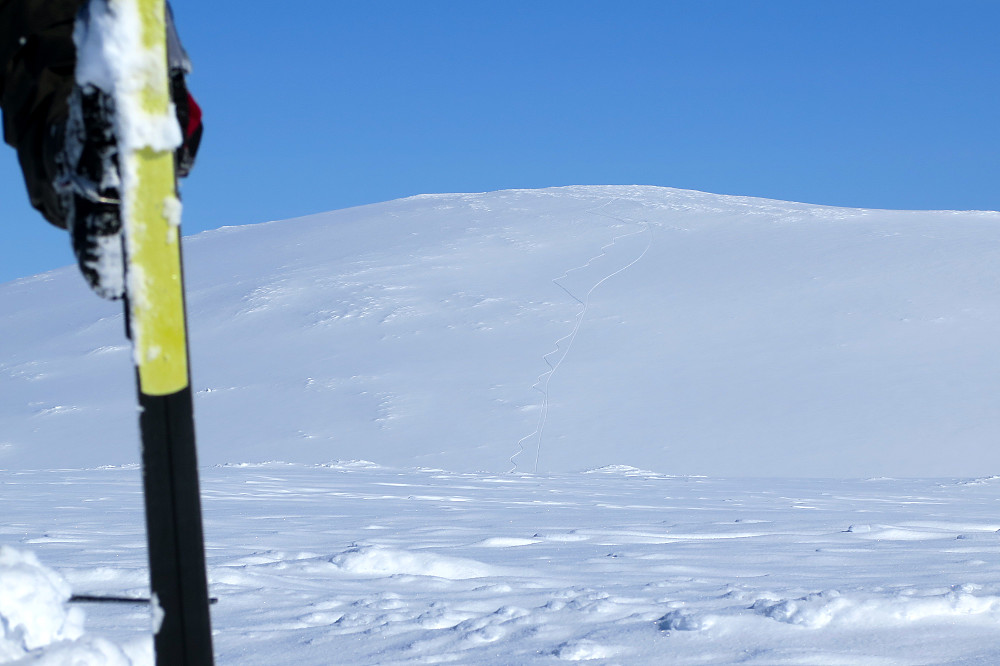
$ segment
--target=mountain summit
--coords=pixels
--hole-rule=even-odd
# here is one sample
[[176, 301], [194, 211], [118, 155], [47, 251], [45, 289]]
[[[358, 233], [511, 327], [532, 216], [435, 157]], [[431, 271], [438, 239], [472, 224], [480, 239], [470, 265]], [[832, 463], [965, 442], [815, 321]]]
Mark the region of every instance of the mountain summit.
[[[1000, 213], [848, 209], [640, 186], [583, 186], [473, 194], [427, 195], [289, 220], [206, 232], [186, 240], [192, 356], [201, 463], [214, 464], [276, 460], [317, 463], [361, 458], [385, 465], [503, 472], [568, 471], [622, 464], [669, 474], [781, 476], [977, 476], [1000, 469], [1000, 352]], [[92, 298], [72, 268], [0, 284], [0, 468], [14, 469], [121, 465], [139, 461], [133, 377], [119, 308]]]

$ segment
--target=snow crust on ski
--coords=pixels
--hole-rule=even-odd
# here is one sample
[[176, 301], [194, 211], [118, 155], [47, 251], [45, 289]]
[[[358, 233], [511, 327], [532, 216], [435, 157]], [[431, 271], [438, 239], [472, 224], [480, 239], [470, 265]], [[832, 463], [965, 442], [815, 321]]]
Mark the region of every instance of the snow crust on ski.
[[189, 378], [179, 242], [181, 204], [176, 195], [173, 153], [183, 140], [170, 97], [166, 47], [166, 17], [164, 0], [109, 0], [90, 3], [87, 20], [78, 22], [75, 37], [78, 53], [77, 81], [82, 85], [92, 84], [112, 94], [116, 109], [116, 131], [119, 140], [122, 189], [122, 214], [128, 260], [127, 285], [131, 332], [142, 393], [149, 395], [169, 395], [187, 387]]

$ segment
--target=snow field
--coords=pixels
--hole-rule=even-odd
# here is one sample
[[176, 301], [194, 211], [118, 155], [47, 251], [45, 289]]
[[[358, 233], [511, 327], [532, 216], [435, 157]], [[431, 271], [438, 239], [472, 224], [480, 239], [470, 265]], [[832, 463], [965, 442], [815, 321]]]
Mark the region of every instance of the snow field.
[[[995, 628], [1000, 620], [1000, 523], [995, 516], [1000, 480], [730, 480], [669, 476], [621, 466], [584, 474], [499, 476], [347, 463], [312, 466], [273, 463], [208, 468], [203, 473], [208, 561], [216, 646], [220, 664], [416, 664], [420, 663], [517, 664], [592, 661], [599, 663], [915, 664], [986, 663], [1000, 657]], [[0, 510], [19, 513], [19, 522], [1, 527], [0, 540], [40, 553], [76, 593], [144, 596], [146, 587], [138, 469], [5, 473]], [[143, 605], [73, 604], [87, 613], [85, 641], [131, 646], [149, 636], [150, 615]]]

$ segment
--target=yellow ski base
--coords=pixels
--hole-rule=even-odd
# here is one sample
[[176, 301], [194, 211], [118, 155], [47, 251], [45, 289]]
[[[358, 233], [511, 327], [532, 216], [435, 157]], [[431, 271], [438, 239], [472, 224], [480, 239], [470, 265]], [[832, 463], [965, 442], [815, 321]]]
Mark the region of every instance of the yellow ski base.
[[[131, 327], [141, 392], [151, 396], [161, 396], [175, 393], [187, 387], [189, 383], [183, 288], [179, 236], [180, 204], [176, 197], [173, 151], [142, 147], [123, 154], [123, 194], [129, 270], [128, 285]], [[152, 117], [172, 117], [166, 62], [165, 17], [163, 0], [137, 0], [142, 32], [142, 45], [149, 55], [162, 60], [163, 67], [148, 68], [139, 94], [142, 110]]]
[[169, 395], [188, 386], [187, 349], [179, 238], [179, 228], [171, 218], [180, 205], [175, 196], [172, 153], [143, 149], [133, 155], [137, 184], [130, 209], [131, 221], [129, 228], [130, 293], [136, 295], [130, 303], [135, 352], [142, 393], [149, 395]]

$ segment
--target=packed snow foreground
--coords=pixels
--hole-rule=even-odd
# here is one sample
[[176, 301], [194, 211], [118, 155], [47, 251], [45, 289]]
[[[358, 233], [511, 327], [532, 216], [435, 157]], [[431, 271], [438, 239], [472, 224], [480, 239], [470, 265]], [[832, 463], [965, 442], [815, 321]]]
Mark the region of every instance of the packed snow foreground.
[[[842, 209], [649, 187], [573, 187], [547, 190], [424, 196], [293, 220], [214, 231], [189, 239], [187, 255], [194, 368], [213, 625], [219, 664], [441, 663], [918, 664], [1000, 663], [1000, 480], [989, 475], [1000, 467], [1000, 355], [993, 352], [1000, 335], [1000, 213]], [[119, 309], [91, 297], [71, 268], [0, 285], [0, 662], [28, 664], [150, 664], [152, 615], [146, 603], [104, 604], [70, 599], [70, 594], [146, 598], [148, 583], [131, 362]]]
[[[1000, 662], [1000, 479], [853, 481], [676, 477], [625, 467], [552, 475], [502, 475], [391, 468], [356, 461], [351, 463], [230, 465], [203, 469], [208, 568], [217, 663], [244, 666], [355, 664], [549, 664], [584, 661], [606, 664], [987, 664]], [[148, 664], [151, 612], [139, 604], [62, 603], [70, 587], [75, 594], [135, 598], [148, 595], [139, 473], [134, 467], [72, 471], [54, 470], [5, 475], [0, 507], [5, 519], [0, 538], [16, 547], [15, 563], [0, 566], [0, 580], [30, 589], [12, 604], [0, 597], [4, 639], [12, 657], [73, 654], [77, 663], [57, 656], [36, 663], [128, 664]], [[39, 568], [32, 551], [59, 573]], [[86, 633], [80, 636], [80, 611], [86, 612]]]
[[40, 564], [33, 552], [17, 550], [8, 546], [0, 546], [0, 663], [14, 662], [27, 664], [121, 666], [152, 660], [151, 640], [135, 639], [121, 647], [103, 638], [84, 635], [84, 612], [79, 608], [69, 608], [70, 586], [60, 574]]

